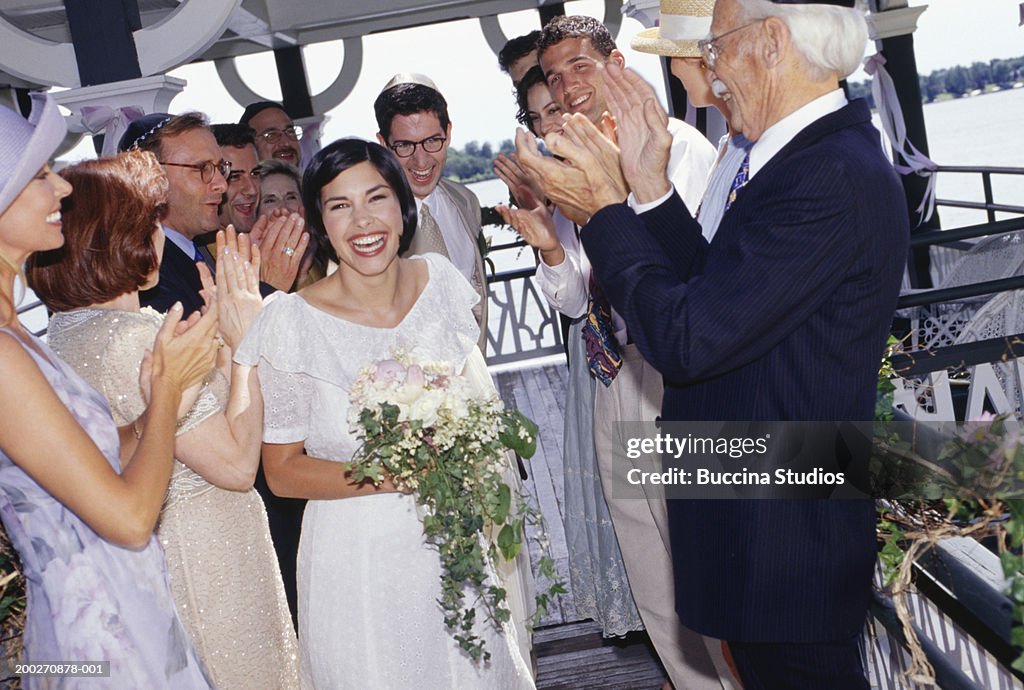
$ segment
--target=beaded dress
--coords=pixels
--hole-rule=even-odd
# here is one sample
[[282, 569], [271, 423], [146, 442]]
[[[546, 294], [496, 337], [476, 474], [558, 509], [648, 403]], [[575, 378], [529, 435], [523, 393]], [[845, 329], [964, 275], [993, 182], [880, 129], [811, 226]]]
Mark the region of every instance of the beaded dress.
[[[25, 662], [109, 662], [110, 677], [68, 677], [61, 680], [60, 689], [141, 688], [158, 690], [210, 688], [208, 681], [174, 607], [163, 557], [155, 536], [141, 549], [127, 549], [106, 541], [42, 487], [0, 450], [0, 516], [20, 557], [27, 584], [27, 617], [23, 640]], [[96, 445], [116, 472], [120, 472], [119, 437], [106, 403], [98, 392], [51, 352], [40, 340], [35, 341], [40, 352], [25, 347], [60, 399]], [[26, 676], [21, 682], [26, 690], [54, 687], [54, 676]]]
[[[476, 664], [459, 647], [444, 624], [441, 608], [440, 559], [436, 548], [426, 544], [413, 495], [384, 493], [333, 500], [309, 500], [304, 514], [298, 560], [299, 636], [303, 667], [319, 690], [409, 688], [448, 690], [454, 688], [521, 690], [535, 687], [514, 626], [503, 625], [500, 631], [486, 621], [475, 626], [493, 657], [488, 664]], [[265, 407], [264, 442], [272, 443], [304, 442], [308, 455], [341, 463], [350, 459], [359, 444], [348, 428], [349, 392], [361, 369], [391, 356], [399, 347], [416, 359], [451, 362], [459, 371], [475, 351], [479, 328], [471, 311], [478, 294], [445, 257], [427, 253], [428, 283], [404, 319], [395, 328], [376, 328], [349, 322], [309, 305], [300, 294], [279, 294], [263, 309], [235, 355], [236, 361], [258, 366]], [[511, 597], [516, 583], [503, 579]]]
[[[219, 690], [296, 689], [299, 684], [297, 644], [271, 539], [264, 504], [254, 489], [242, 492], [225, 490], [214, 486], [176, 459], [173, 473], [156, 533], [165, 551], [174, 600], [213, 683]], [[151, 347], [163, 317], [149, 309], [139, 312], [85, 309], [56, 314], [50, 319], [49, 340], [53, 349], [108, 399], [116, 424], [129, 424], [146, 409], [137, 380], [144, 350]], [[223, 374], [216, 370], [207, 380], [195, 404], [179, 424], [179, 435], [195, 428], [225, 407], [229, 387]]]

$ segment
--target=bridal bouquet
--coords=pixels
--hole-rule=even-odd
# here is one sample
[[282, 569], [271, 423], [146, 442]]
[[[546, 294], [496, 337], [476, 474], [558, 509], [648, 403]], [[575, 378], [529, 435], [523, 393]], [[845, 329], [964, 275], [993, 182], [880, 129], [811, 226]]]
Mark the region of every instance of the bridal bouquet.
[[[510, 617], [505, 590], [489, 575], [485, 564], [515, 558], [523, 543], [525, 518], [532, 513], [520, 496], [514, 496], [502, 473], [509, 467], [504, 454], [507, 448], [528, 459], [536, 450], [537, 425], [516, 410], [508, 410], [496, 396], [481, 397], [473, 394], [467, 381], [447, 363], [416, 361], [401, 353], [363, 369], [350, 394], [349, 427], [363, 443], [348, 466], [353, 482], [371, 481], [379, 485], [387, 475], [398, 488], [414, 493], [422, 511], [425, 540], [439, 549], [442, 568], [442, 605], [446, 624], [457, 641], [475, 660], [490, 658], [482, 640], [473, 633], [476, 608], [463, 602], [466, 589], [478, 594], [492, 623], [506, 623]], [[563, 591], [557, 581], [549, 593]], [[537, 597], [543, 605], [547, 596]]]

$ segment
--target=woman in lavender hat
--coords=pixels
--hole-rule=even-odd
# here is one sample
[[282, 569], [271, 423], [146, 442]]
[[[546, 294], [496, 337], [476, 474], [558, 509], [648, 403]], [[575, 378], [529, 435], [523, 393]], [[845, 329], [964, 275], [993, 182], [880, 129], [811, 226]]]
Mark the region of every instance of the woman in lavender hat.
[[[117, 429], [104, 399], [17, 321], [15, 281], [25, 260], [35, 252], [62, 246], [60, 203], [73, 190], [46, 165], [65, 135], [65, 124], [54, 101], [35, 95], [35, 108], [30, 122], [0, 106], [0, 375], [4, 388], [0, 403], [0, 517], [20, 557], [27, 584], [27, 609], [23, 661], [81, 664], [79, 668], [48, 669], [47, 675], [24, 676], [26, 688], [206, 688], [211, 687], [175, 612], [162, 553], [152, 533], [171, 474], [175, 422], [184, 391], [200, 381], [215, 363], [216, 311], [184, 323], [180, 304], [173, 308], [156, 339], [139, 384], [148, 392], [149, 406], [140, 423]], [[83, 677], [82, 672], [96, 674], [99, 661], [101, 677]]]

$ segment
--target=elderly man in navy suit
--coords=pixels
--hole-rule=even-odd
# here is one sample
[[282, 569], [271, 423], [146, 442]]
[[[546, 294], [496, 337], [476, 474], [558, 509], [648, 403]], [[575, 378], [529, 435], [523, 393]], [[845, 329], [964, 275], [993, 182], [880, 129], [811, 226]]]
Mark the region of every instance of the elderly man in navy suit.
[[[586, 120], [571, 116], [562, 137], [551, 137], [548, 146], [566, 161], [540, 157], [528, 137], [519, 136], [520, 161], [539, 177], [547, 195], [585, 224], [581, 239], [611, 302], [623, 316], [642, 354], [665, 377], [664, 420], [868, 420], [872, 418], [879, 361], [894, 310], [908, 243], [908, 215], [899, 180], [885, 157], [864, 101], [848, 103], [838, 83], [857, 68], [867, 39], [863, 13], [852, 0], [717, 0], [709, 39], [701, 43], [714, 88], [730, 105], [732, 127], [754, 143], [735, 180], [718, 234], [710, 245], [664, 174], [670, 139], [655, 94], [635, 73], [608, 66], [609, 104], [617, 122], [617, 149]], [[727, 641], [746, 688], [867, 689], [857, 643], [867, 612], [875, 553], [873, 504], [869, 501], [781, 500], [669, 501], [678, 613], [685, 626]]]

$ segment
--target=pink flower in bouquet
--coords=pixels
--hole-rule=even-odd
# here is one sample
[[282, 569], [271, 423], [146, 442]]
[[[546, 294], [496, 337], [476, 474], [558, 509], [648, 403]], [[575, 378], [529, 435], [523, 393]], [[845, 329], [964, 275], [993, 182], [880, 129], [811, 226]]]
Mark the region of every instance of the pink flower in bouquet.
[[405, 375], [405, 384], [409, 386], [421, 386], [425, 385], [426, 379], [422, 368], [416, 364], [412, 364], [407, 369]]
[[403, 379], [405, 374], [405, 367], [399, 362], [393, 359], [388, 359], [378, 362], [375, 366], [372, 376], [372, 380], [376, 383], [384, 383], [397, 381]]

